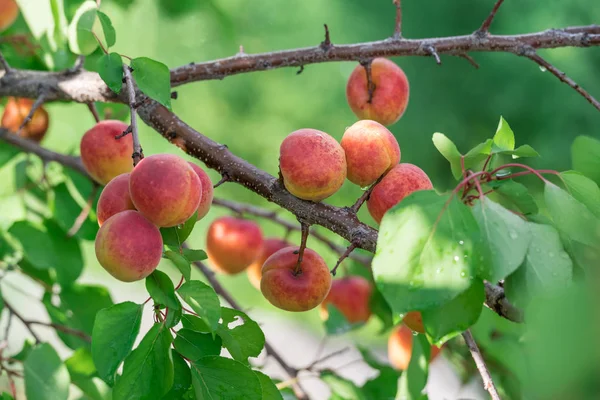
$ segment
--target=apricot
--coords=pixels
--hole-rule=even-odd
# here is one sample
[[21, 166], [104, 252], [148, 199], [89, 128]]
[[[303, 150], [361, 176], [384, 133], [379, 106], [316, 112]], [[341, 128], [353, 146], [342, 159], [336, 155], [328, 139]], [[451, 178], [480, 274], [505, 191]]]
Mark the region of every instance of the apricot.
[[403, 319], [403, 323], [409, 328], [413, 331], [420, 333], [424, 333], [425, 332], [422, 320], [422, 316], [420, 312], [417, 311], [407, 312]]
[[97, 218], [100, 227], [110, 217], [120, 212], [127, 210], [135, 210], [129, 191], [129, 172], [118, 176], [111, 180], [104, 188], [98, 200], [97, 209]]
[[369, 303], [372, 290], [370, 282], [366, 279], [360, 276], [352, 276], [332, 281], [331, 289], [321, 305], [321, 315], [324, 320], [328, 318], [327, 305], [330, 303], [336, 307], [345, 317], [348, 322], [353, 323], [359, 323], [367, 321], [371, 315], [371, 311]]
[[93, 179], [102, 185], [106, 184], [118, 175], [129, 172], [133, 169], [133, 162], [132, 158], [133, 148], [132, 135], [130, 134], [115, 140], [115, 136], [119, 135], [127, 129], [128, 125], [120, 121], [114, 120], [105, 120], [99, 122], [83, 135], [80, 145], [81, 160], [86, 170]]
[[162, 256], [163, 246], [162, 238], [158, 228], [136, 211], [128, 210], [114, 215], [104, 222], [97, 234], [95, 245], [95, 252], [100, 265], [116, 279], [126, 282], [133, 282], [144, 278], [152, 273], [158, 265]]
[[329, 292], [332, 284], [330, 272], [324, 260], [314, 251], [308, 248], [305, 249], [299, 271], [296, 271], [299, 247], [293, 246], [278, 250], [266, 260], [262, 268], [261, 291], [266, 299], [275, 306], [286, 311], [300, 312], [310, 310], [318, 306], [325, 298]]
[[338, 142], [327, 133], [313, 129], [301, 129], [293, 132], [285, 138], [280, 147], [280, 169], [286, 189], [295, 196], [304, 200], [319, 201], [329, 197], [341, 187], [346, 177], [347, 166], [344, 151]]
[[201, 182], [202, 187], [201, 198], [199, 205], [197, 209], [197, 219], [200, 220], [207, 214], [210, 209], [214, 195], [214, 191], [212, 182], [210, 178], [206, 172], [202, 168], [195, 164], [190, 162], [190, 165], [197, 175]]
[[432, 184], [427, 174], [418, 167], [412, 164], [406, 163], [402, 163], [393, 167], [387, 174], [374, 188], [367, 202], [367, 206], [370, 214], [377, 223], [380, 223], [385, 213], [407, 196], [412, 193], [419, 190], [428, 190], [433, 188]]
[[[407, 370], [411, 358], [413, 339], [413, 332], [407, 327], [403, 325], [398, 325], [392, 332], [388, 340], [388, 358], [393, 367], [399, 370]], [[431, 346], [430, 351], [430, 361], [433, 361], [439, 354], [441, 350], [438, 346]]]
[[384, 58], [375, 58], [371, 64], [371, 81], [374, 85], [371, 101], [369, 103], [369, 91], [366, 70], [362, 65], [357, 66], [351, 74], [347, 82], [346, 95], [349, 106], [359, 119], [371, 119], [387, 126], [391, 125], [398, 121], [407, 107], [409, 96], [409, 84], [406, 76], [402, 69], [393, 62]]
[[277, 238], [270, 238], [265, 240], [259, 257], [246, 269], [249, 280], [254, 287], [260, 290], [260, 283], [262, 275], [262, 268], [265, 261], [269, 257], [277, 251], [284, 248], [291, 246], [291, 244], [284, 240]]
[[200, 179], [190, 164], [178, 156], [170, 154], [155, 154], [147, 157], [140, 161], [130, 175], [130, 193], [133, 204], [146, 218], [159, 227], [172, 227], [183, 223], [192, 216], [197, 209], [201, 201], [202, 185]]
[[379, 177], [387, 172], [400, 162], [401, 155], [400, 148], [397, 141], [393, 135], [386, 127], [375, 121], [369, 120], [362, 120], [357, 122], [345, 131], [341, 141], [341, 145], [345, 153], [347, 165], [347, 176], [350, 181], [362, 187], [365, 187], [374, 183]]
[[19, 9], [17, 4], [15, 0], [0, 0], [0, 32], [5, 30], [13, 24], [17, 18], [19, 14]]
[[[7, 102], [0, 125], [15, 134], [29, 113], [34, 103], [34, 100], [23, 98], [18, 98], [10, 97]], [[47, 112], [42, 106], [35, 111], [30, 121], [28, 121], [19, 133], [20, 136], [38, 143], [42, 141], [47, 131], [49, 123], [49, 117]], [[0, 20], [2, 17], [2, 0], [0, 0]]]
[[209, 263], [214, 270], [227, 274], [236, 274], [242, 272], [260, 256], [263, 249], [263, 237], [261, 229], [254, 221], [227, 216], [223, 216], [213, 221], [208, 230], [206, 244], [206, 248], [209, 259]]

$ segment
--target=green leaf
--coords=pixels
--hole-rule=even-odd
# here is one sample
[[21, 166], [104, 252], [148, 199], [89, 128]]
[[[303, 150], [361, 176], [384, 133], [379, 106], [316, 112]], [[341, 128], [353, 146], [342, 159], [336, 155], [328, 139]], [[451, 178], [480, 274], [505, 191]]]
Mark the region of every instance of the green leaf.
[[184, 328], [179, 330], [174, 341], [174, 347], [182, 356], [191, 361], [195, 361], [205, 356], [212, 355], [220, 355], [222, 342], [219, 336], [213, 338], [212, 334], [205, 333], [201, 333], [190, 330]]
[[[82, 206], [75, 201], [66, 184], [62, 183], [52, 188], [53, 195], [53, 201], [48, 205], [53, 214], [53, 218], [60, 227], [66, 232], [70, 230], [74, 223], [81, 213]], [[88, 216], [75, 236], [82, 239], [91, 241], [95, 240], [98, 229], [97, 219]], [[87, 198], [91, 192], [91, 187], [88, 189], [80, 194]]]
[[321, 372], [321, 380], [328, 385], [332, 393], [333, 399], [348, 400], [368, 400], [357, 386], [351, 381], [341, 377], [329, 370]]
[[539, 294], [566, 287], [572, 282], [573, 263], [563, 248], [558, 232], [553, 226], [532, 223], [528, 223], [529, 228], [534, 236], [530, 245], [523, 265], [507, 278], [504, 285], [507, 296], [515, 305], [522, 307], [528, 304], [530, 300]]
[[180, 248], [185, 241], [191, 233], [197, 221], [197, 212], [195, 212], [186, 222], [181, 225], [175, 227], [165, 228], [160, 229], [163, 241], [166, 245], [177, 248]]
[[574, 141], [572, 145], [571, 152], [573, 167], [576, 171], [580, 172], [600, 185], [600, 140], [591, 137], [583, 136], [578, 136]]
[[42, 343], [31, 350], [29, 355], [23, 364], [26, 396], [27, 400], [67, 400], [69, 392], [70, 379], [67, 369], [52, 346], [46, 343]]
[[150, 400], [163, 397], [171, 388], [174, 381], [174, 370], [173, 361], [170, 349], [172, 341], [172, 337], [169, 330], [165, 324], [159, 323], [153, 326], [144, 337], [137, 348], [125, 359], [123, 373], [117, 380], [113, 390], [113, 400]]
[[324, 325], [325, 329], [327, 335], [337, 335], [345, 333], [350, 331], [358, 327], [363, 325], [362, 323], [354, 324], [350, 323], [339, 309], [332, 304], [327, 304], [328, 318], [324, 321]]
[[33, 342], [32, 342], [28, 339], [26, 339], [23, 344], [23, 346], [21, 350], [16, 354], [12, 356], [11, 355], [11, 359], [19, 361], [24, 361], [28, 356], [34, 346]]
[[479, 276], [493, 282], [497, 282], [514, 272], [523, 262], [531, 239], [531, 235], [526, 221], [505, 208], [489, 199], [485, 198], [473, 207], [473, 214], [479, 226], [483, 243], [490, 248], [491, 261], [480, 265]]
[[69, 46], [72, 52], [79, 55], [90, 55], [98, 46], [98, 42], [93, 33], [92, 34], [92, 29], [96, 21], [97, 11], [97, 6], [95, 1], [85, 1], [77, 10], [68, 28], [68, 36]]
[[478, 169], [474, 168], [485, 161], [488, 156], [492, 154], [493, 139], [487, 139], [485, 142], [481, 143], [470, 150], [465, 154], [465, 169]]
[[152, 274], [147, 277], [145, 281], [147, 290], [150, 295], [156, 304], [163, 305], [171, 309], [176, 309], [182, 307], [175, 295], [174, 286], [169, 276], [159, 270], [155, 270]]
[[563, 181], [566, 185], [567, 189], [574, 198], [586, 206], [596, 217], [600, 218], [600, 189], [596, 183], [582, 174], [574, 171], [567, 171], [560, 174]]
[[427, 335], [430, 341], [439, 347], [445, 342], [466, 330], [471, 326], [476, 323], [481, 313], [485, 297], [483, 281], [475, 279], [471, 287], [449, 302], [438, 308], [426, 310], [422, 312], [423, 323]]
[[495, 152], [510, 150], [515, 150], [515, 139], [514, 134], [512, 130], [506, 121], [502, 116], [501, 118], [498, 127], [493, 139], [492, 149]]
[[115, 374], [122, 361], [128, 356], [132, 349], [136, 338], [139, 332], [143, 310], [143, 306], [130, 302], [124, 302], [104, 309], [98, 312], [95, 321], [92, 336], [92, 356], [97, 369], [99, 377], [112, 386], [114, 383]]
[[254, 372], [259, 379], [262, 391], [262, 399], [267, 400], [283, 400], [283, 397], [270, 377], [260, 371], [254, 370]]
[[479, 229], [470, 209], [454, 197], [450, 200], [448, 196], [439, 196], [433, 191], [417, 191], [408, 196], [398, 205], [386, 213], [381, 224], [376, 254], [373, 260], [373, 271], [377, 287], [395, 313], [402, 313], [434, 307], [449, 301], [468, 288], [475, 273], [475, 266], [486, 258], [478, 251], [479, 239]]
[[435, 132], [432, 139], [435, 146], [438, 150], [449, 162], [451, 166], [452, 173], [455, 179], [459, 179], [462, 175], [461, 159], [462, 155], [458, 150], [455, 144], [447, 137], [444, 134]]
[[366, 349], [359, 346], [358, 348], [362, 355], [364, 360], [370, 367], [379, 371], [379, 375], [376, 377], [371, 379], [364, 384], [362, 388], [362, 391], [368, 399], [389, 400], [395, 399], [398, 386], [398, 380], [401, 374], [400, 371], [398, 371], [386, 364], [383, 364], [374, 358]]
[[418, 335], [413, 337], [413, 342], [411, 358], [407, 369], [400, 378], [398, 393], [396, 398], [406, 400], [417, 400], [422, 398], [421, 392], [424, 388], [427, 381], [429, 360], [430, 356], [430, 346], [424, 335]]
[[80, 348], [68, 359], [65, 362], [71, 378], [71, 382], [75, 385], [91, 400], [110, 400], [110, 388], [101, 380], [95, 377], [96, 369], [90, 352], [86, 349]]
[[534, 198], [529, 192], [526, 186], [512, 180], [506, 180], [504, 181], [499, 181], [498, 185], [494, 185], [495, 192], [503, 199], [506, 199], [516, 206], [522, 213], [526, 215], [538, 213], [538, 208]]
[[168, 250], [165, 253], [165, 257], [173, 262], [178, 269], [182, 274], [187, 282], [189, 283], [191, 278], [191, 266], [189, 261], [182, 255], [174, 251]]
[[372, 314], [380, 320], [382, 325], [380, 329], [379, 333], [382, 333], [392, 327], [394, 324], [392, 311], [389, 305], [383, 296], [376, 287], [372, 289], [371, 295], [369, 301], [369, 307], [371, 310]]
[[41, 227], [30, 222], [26, 221], [18, 221], [13, 224], [7, 232], [15, 237], [21, 244], [25, 256], [32, 266], [39, 269], [49, 269], [53, 267], [57, 256], [49, 253], [49, 249], [52, 249], [52, 240]]
[[249, 368], [237, 361], [219, 356], [207, 356], [201, 358], [192, 364], [192, 381], [195, 392], [198, 399], [229, 399], [262, 400], [262, 389], [259, 379], [255, 373]]
[[507, 152], [502, 152], [509, 154], [513, 156], [513, 158], [530, 157], [539, 157], [539, 153], [529, 145], [522, 145], [513, 151]]
[[163, 105], [171, 110], [171, 96], [170, 73], [169, 68], [164, 64], [155, 60], [145, 57], [140, 57], [131, 60], [131, 67], [133, 70], [133, 77], [139, 88], [145, 94]]
[[97, 70], [100, 76], [110, 89], [116, 93], [120, 93], [123, 83], [123, 64], [120, 54], [112, 52], [114, 53], [104, 54], [100, 56], [97, 62]]
[[[258, 324], [241, 311], [225, 307], [221, 307], [221, 315], [222, 321], [215, 332], [221, 337], [224, 346], [229, 352], [234, 359], [246, 363], [248, 362], [248, 357], [257, 357], [261, 352], [265, 343], [265, 336]], [[235, 322], [237, 326], [230, 328], [229, 325]]]
[[201, 250], [195, 250], [184, 248], [183, 251], [183, 255], [189, 262], [202, 261], [208, 258], [208, 257], [205, 251]]
[[100, 11], [96, 11], [101, 24], [105, 39], [107, 47], [112, 47], [116, 42], [116, 33], [111, 21], [109, 17], [104, 13]]
[[214, 332], [217, 328], [221, 314], [220, 303], [218, 297], [213, 288], [197, 280], [184, 283], [178, 290], [177, 292], [183, 299], [197, 313], [199, 317], [203, 319]]
[[169, 308], [167, 316], [165, 322], [168, 328], [172, 328], [176, 326], [180, 321], [183, 314], [183, 309], [182, 311], [181, 303], [177, 297], [175, 297], [176, 303], [177, 301], [178, 307], [176, 308]]
[[183, 327], [194, 331], [199, 332], [205, 333], [212, 332], [211, 329], [206, 322], [202, 319], [198, 317], [188, 314], [183, 314], [181, 320]]
[[187, 393], [190, 388], [192, 383], [191, 378], [191, 373], [190, 368], [184, 359], [173, 349], [172, 354], [174, 369], [174, 381], [170, 390], [163, 398], [163, 400], [177, 400], [182, 399], [185, 393]]

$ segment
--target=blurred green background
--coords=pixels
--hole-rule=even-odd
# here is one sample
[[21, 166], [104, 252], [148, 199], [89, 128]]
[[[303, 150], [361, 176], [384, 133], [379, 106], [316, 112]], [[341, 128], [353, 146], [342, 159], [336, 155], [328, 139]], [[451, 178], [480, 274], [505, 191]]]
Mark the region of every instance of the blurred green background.
[[[530, 61], [510, 54], [474, 53], [473, 57], [482, 68], [476, 69], [463, 58], [442, 56], [442, 65], [427, 57], [392, 58], [405, 70], [410, 82], [410, 102], [402, 119], [390, 128], [400, 143], [403, 161], [417, 164], [428, 173], [438, 190], [447, 190], [453, 182], [447, 162], [434, 148], [431, 139], [433, 132], [443, 132], [453, 140], [462, 152], [492, 136], [501, 114], [509, 122], [517, 137], [517, 145], [530, 144], [543, 156], [530, 162], [535, 167], [563, 170], [570, 168], [570, 145], [577, 135], [600, 137], [600, 114], [575, 91]], [[242, 44], [246, 54], [317, 45], [323, 40], [323, 23], [329, 24], [333, 45], [383, 39], [393, 33], [395, 10], [391, 0], [305, 0], [301, 1], [279, 0], [259, 1], [225, 0], [103, 0], [101, 9], [110, 16], [117, 31], [115, 51], [131, 57], [146, 56], [159, 60], [171, 68], [192, 62], [200, 62], [234, 55]], [[307, 65], [299, 76], [293, 68], [231, 76], [223, 80], [199, 82], [177, 88], [179, 96], [172, 107], [182, 120], [214, 140], [228, 145], [231, 151], [272, 174], [277, 174], [279, 145], [287, 134], [303, 127], [323, 130], [339, 140], [345, 129], [356, 121], [344, 98], [346, 81], [356, 62]], [[493, 0], [417, 1], [403, 1], [403, 34], [407, 39], [468, 34], [477, 29], [494, 4]], [[591, 24], [600, 20], [600, 8], [595, 0], [574, 0], [567, 2], [543, 2], [527, 0], [505, 2], [490, 29], [497, 34], [515, 34], [569, 26]], [[52, 126], [43, 145], [60, 152], [77, 151], [80, 138], [93, 124], [92, 116], [83, 104], [47, 104]], [[540, 53], [590, 92], [600, 97], [600, 48], [564, 48]], [[0, 169], [0, 224], [4, 229], [20, 217], [22, 204], [14, 199], [14, 163]], [[220, 278], [247, 307], [258, 306], [276, 312], [249, 284], [245, 276]], [[162, 152], [183, 153], [149, 128], [142, 124], [141, 141], [146, 155]], [[277, 209], [254, 194], [235, 184], [226, 184], [216, 190], [216, 196], [253, 203]], [[341, 206], [352, 204], [362, 190], [347, 181], [342, 189], [326, 202]], [[215, 207], [196, 227], [191, 240], [195, 248], [203, 248], [206, 229], [211, 220], [227, 212]], [[102, 275], [93, 253], [93, 243], [86, 242], [85, 254], [88, 267]], [[310, 238], [309, 245], [322, 253], [332, 267], [338, 256]], [[321, 324], [317, 312], [301, 314], [281, 313], [290, 318], [303, 318], [311, 325]], [[283, 235], [283, 229], [268, 222], [261, 222], [266, 236]], [[66, 15], [70, 17], [81, 1], [65, 0]], [[374, 223], [364, 208], [359, 217], [368, 224]], [[23, 61], [9, 51], [9, 61], [18, 66]], [[166, 263], [162, 270], [175, 271]], [[218, 180], [217, 174], [210, 172], [214, 181]], [[341, 245], [344, 240], [331, 236]]]

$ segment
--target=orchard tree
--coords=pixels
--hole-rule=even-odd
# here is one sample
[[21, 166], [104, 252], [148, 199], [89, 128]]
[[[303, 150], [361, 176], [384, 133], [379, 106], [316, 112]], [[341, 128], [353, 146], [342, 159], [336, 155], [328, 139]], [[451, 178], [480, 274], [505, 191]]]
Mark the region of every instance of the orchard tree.
[[[600, 265], [600, 141], [580, 136], [573, 141], [573, 170], [561, 172], [529, 167], [522, 159], [540, 156], [530, 145], [518, 143], [508, 123], [501, 117], [496, 131], [464, 153], [444, 134], [433, 133], [433, 146], [446, 158], [456, 183], [450, 191], [437, 190], [421, 167], [402, 161], [403, 150], [388, 128], [400, 119], [409, 105], [409, 78], [390, 57], [426, 56], [441, 65], [442, 57], [461, 57], [477, 68], [474, 52], [504, 52], [527, 58], [581, 94], [598, 111], [600, 103], [564, 73], [540, 56], [539, 49], [600, 46], [600, 26], [589, 25], [507, 36], [491, 35], [489, 29], [503, 1], [498, 0], [477, 31], [467, 35], [424, 39], [403, 38], [401, 0], [390, 3], [390, 37], [375, 42], [335, 45], [325, 24], [325, 38], [318, 46], [258, 54], [239, 53], [229, 58], [186, 65], [171, 70], [157, 60], [112, 52], [119, 34], [99, 1], [50, 1], [55, 28], [38, 42], [29, 34], [33, 22], [19, 17], [33, 2], [0, 0], [1, 51], [0, 95], [4, 105], [0, 135], [0, 166], [13, 167], [28, 213], [8, 227], [0, 227], [0, 265], [3, 276], [21, 273], [40, 286], [49, 322], [34, 320], [8, 297], [0, 296], [0, 306], [6, 323], [0, 351], [0, 369], [9, 382], [2, 399], [20, 398], [16, 387], [23, 383], [27, 399], [67, 399], [74, 384], [86, 399], [309, 399], [299, 374], [310, 370], [331, 388], [331, 399], [425, 399], [429, 361], [443, 353], [466, 376], [478, 373], [492, 399], [591, 399], [600, 396], [600, 352], [595, 344], [599, 329], [597, 269]], [[281, 137], [278, 175], [263, 171], [182, 121], [170, 108], [178, 86], [252, 72], [294, 67], [301, 73], [308, 64], [353, 60], [357, 65], [347, 79], [346, 99], [358, 121], [346, 129], [341, 140], [307, 126]], [[219, 282], [219, 275], [246, 273], [251, 282], [273, 306], [292, 313], [319, 309], [327, 334], [333, 336], [360, 329], [372, 318], [378, 319], [389, 346], [387, 363], [356, 342], [365, 363], [379, 372], [361, 386], [319, 365], [340, 352], [320, 356], [307, 366], [298, 365], [266, 340], [259, 324]], [[43, 105], [55, 101], [85, 103], [96, 121], [81, 136], [79, 156], [51, 151], [43, 146], [51, 116]], [[106, 287], [78, 282], [84, 266], [81, 245], [93, 241], [97, 261], [114, 279], [125, 282], [144, 281], [149, 297], [114, 303]], [[290, 213], [297, 223], [270, 210], [213, 195], [227, 181], [242, 186]], [[189, 162], [174, 154], [144, 154], [138, 131], [140, 120], [198, 162]], [[230, 209], [233, 215], [214, 219], [206, 233], [206, 249], [195, 248], [186, 242], [198, 220], [211, 218], [210, 205]], [[355, 203], [339, 208], [326, 202], [347, 180], [365, 190]], [[53, 329], [72, 354], [65, 360], [37, 333], [40, 325]], [[261, 219], [301, 234], [297, 244], [287, 237], [263, 237]], [[19, 322], [30, 332], [18, 352], [7, 348], [7, 334]], [[262, 354], [282, 366], [285, 376], [266, 376], [255, 358]], [[309, 238], [323, 243], [340, 257], [334, 266], [307, 245]], [[175, 281], [157, 267], [163, 258], [170, 261], [181, 277]], [[377, 228], [365, 224], [356, 214], [365, 204]], [[105, 104], [118, 104], [130, 111], [125, 122]], [[155, 322], [148, 331], [140, 330], [142, 314], [151, 314]], [[222, 178], [213, 184], [204, 169], [215, 169]], [[347, 247], [336, 244], [335, 235], [347, 240]], [[13, 67], [31, 59], [36, 60], [26, 68]], [[311, 229], [317, 225], [329, 230], [328, 234]], [[203, 280], [193, 279], [192, 270], [199, 272]]]

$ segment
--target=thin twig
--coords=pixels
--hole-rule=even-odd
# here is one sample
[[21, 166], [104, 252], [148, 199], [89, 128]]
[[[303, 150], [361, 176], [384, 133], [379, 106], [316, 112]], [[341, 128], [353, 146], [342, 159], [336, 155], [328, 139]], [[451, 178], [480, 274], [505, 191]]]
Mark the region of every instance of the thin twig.
[[25, 118], [20, 125], [17, 130], [17, 135], [21, 135], [20, 134], [25, 125], [30, 122], [33, 117], [34, 113], [42, 106], [46, 97], [46, 92], [42, 91], [32, 105], [31, 108]]
[[8, 73], [12, 72], [12, 69], [3, 55], [1, 51], [0, 54], [0, 64], [3, 68], [5, 72], [5, 74], [10, 74]]
[[94, 200], [96, 196], [99, 186], [98, 184], [94, 182], [92, 189], [85, 205], [69, 230], [66, 237], [73, 237], [79, 230], [85, 221], [88, 217], [93, 205]]
[[298, 275], [298, 274], [302, 273], [302, 264], [304, 253], [306, 248], [309, 231], [309, 225], [301, 221], [301, 242], [299, 248], [297, 252], [298, 254], [298, 258], [296, 266], [294, 270], [294, 275]]
[[481, 26], [476, 32], [481, 35], [483, 34], [487, 34], [497, 12], [499, 8], [502, 4], [504, 0], [497, 0], [492, 10], [488, 16], [484, 21]]
[[31, 322], [30, 322], [23, 317], [20, 313], [16, 311], [16, 309], [7, 302], [5, 298], [4, 299], [4, 305], [13, 315], [19, 319], [28, 330], [31, 334], [37, 343], [41, 343], [41, 339], [35, 332], [32, 328], [31, 326]]
[[224, 173], [223, 174], [221, 178], [217, 183], [213, 185], [213, 188], [217, 188], [223, 184], [231, 180], [228, 175], [229, 174]]
[[94, 102], [91, 102], [87, 103], [87, 106], [90, 111], [91, 112], [96, 123], [100, 122], [100, 120], [101, 120], [97, 110], [96, 106]]
[[435, 60], [438, 65], [441, 65], [441, 60], [439, 55], [436, 50], [434, 46], [430, 45], [426, 46], [425, 50], [434, 57]]
[[482, 378], [484, 387], [489, 393], [493, 400], [501, 400], [496, 388], [494, 384], [491, 376], [486, 366], [482, 356], [476, 343], [470, 331], [471, 330], [466, 330], [462, 335], [469, 349]]
[[381, 181], [385, 176], [385, 174], [382, 174], [369, 188], [369, 189], [364, 192], [350, 208], [354, 213], [358, 213], [359, 210], [364, 203], [369, 199], [372, 192], [377, 184], [381, 182]]
[[323, 42], [321, 42], [320, 46], [323, 51], [326, 52], [330, 50], [333, 46], [330, 39], [330, 34], [329, 29], [327, 24], [324, 24], [325, 34], [325, 38]]
[[333, 269], [329, 272], [334, 276], [335, 276], [337, 272], [337, 270], [339, 266], [352, 252], [357, 246], [355, 243], [351, 243], [347, 248], [345, 252], [341, 255]]
[[536, 53], [526, 53], [525, 56], [535, 62], [541, 67], [550, 72], [554, 75], [561, 81], [568, 85], [580, 94], [590, 103], [597, 109], [600, 110], [600, 102], [597, 100], [572, 79], [568, 77], [565, 73], [561, 71]]
[[131, 69], [128, 65], [124, 65], [123, 67], [125, 79], [128, 95], [128, 100], [130, 109], [131, 123], [130, 121], [131, 130], [133, 141], [133, 152], [132, 156], [133, 160], [133, 166], [135, 167], [144, 157], [142, 148], [139, 140], [137, 123], [136, 110], [135, 103], [136, 105], [136, 100], [134, 82], [133, 78], [131, 74]]
[[395, 30], [394, 29], [393, 39], [398, 39], [402, 38], [402, 15], [401, 0], [393, 0], [393, 4], [395, 5], [396, 9]]
[[67, 326], [59, 324], [33, 320], [28, 320], [27, 323], [33, 325], [38, 325], [48, 327], [67, 334], [78, 337], [87, 342], [91, 344], [91, 337], [86, 333], [82, 331], [77, 329], [71, 328]]
[[464, 54], [459, 54], [458, 56], [467, 60], [474, 68], [479, 69], [480, 67], [478, 63], [468, 54], [466, 53], [462, 53]]
[[349, 347], [344, 347], [344, 348], [334, 351], [328, 354], [317, 359], [310, 364], [306, 367], [304, 369], [309, 371], [313, 370], [316, 365], [330, 359], [347, 352], [352, 348]]

